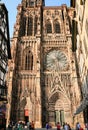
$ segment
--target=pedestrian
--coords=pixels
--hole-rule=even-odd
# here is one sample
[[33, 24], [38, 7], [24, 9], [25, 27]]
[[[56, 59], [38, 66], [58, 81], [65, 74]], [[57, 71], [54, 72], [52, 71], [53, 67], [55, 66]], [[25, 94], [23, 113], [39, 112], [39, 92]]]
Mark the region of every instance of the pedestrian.
[[31, 125], [31, 129], [34, 130], [34, 122], [32, 120]]
[[51, 123], [49, 123], [49, 127], [51, 130], [52, 126]]
[[20, 125], [19, 130], [22, 130], [23, 126], [22, 122], [20, 122]]
[[46, 129], [48, 130], [50, 127], [49, 128], [49, 123], [47, 121], [46, 125]]
[[76, 130], [79, 130], [80, 128], [80, 123], [78, 121], [76, 124]]
[[8, 126], [8, 130], [12, 130], [12, 123], [10, 122]]
[[29, 128], [30, 122], [28, 120], [27, 124], [27, 128]]
[[20, 125], [18, 121], [17, 128], [17, 130], [21, 129], [20, 128]]
[[85, 124], [85, 129], [88, 130], [88, 123]]
[[80, 125], [80, 129], [78, 130], [83, 130], [83, 129]]
[[59, 122], [57, 124], [57, 130], [60, 130], [61, 126]]
[[65, 123], [64, 128], [64, 130], [69, 130], [69, 127], [67, 123]]
[[68, 123], [68, 130], [71, 130], [71, 127]]
[[64, 121], [62, 125], [62, 126], [64, 130], [65, 123]]
[[29, 130], [31, 130], [31, 121], [29, 124]]

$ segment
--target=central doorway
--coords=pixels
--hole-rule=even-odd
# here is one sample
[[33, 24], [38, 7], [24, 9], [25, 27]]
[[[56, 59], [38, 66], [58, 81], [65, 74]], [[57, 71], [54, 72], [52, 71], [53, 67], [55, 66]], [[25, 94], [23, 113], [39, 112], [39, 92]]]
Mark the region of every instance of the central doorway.
[[60, 122], [61, 125], [63, 125], [64, 121], [65, 123], [64, 114], [64, 110], [56, 110], [55, 113], [55, 123]]

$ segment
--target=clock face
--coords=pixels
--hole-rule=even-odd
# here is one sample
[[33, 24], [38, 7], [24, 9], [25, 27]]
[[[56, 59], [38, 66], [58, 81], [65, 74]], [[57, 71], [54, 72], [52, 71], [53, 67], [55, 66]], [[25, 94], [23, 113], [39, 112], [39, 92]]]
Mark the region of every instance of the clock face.
[[54, 70], [59, 71], [60, 70], [64, 70], [67, 66], [68, 65], [67, 58], [63, 52], [59, 50], [54, 50], [50, 52], [49, 52], [46, 57], [45, 61], [45, 65], [47, 70]]

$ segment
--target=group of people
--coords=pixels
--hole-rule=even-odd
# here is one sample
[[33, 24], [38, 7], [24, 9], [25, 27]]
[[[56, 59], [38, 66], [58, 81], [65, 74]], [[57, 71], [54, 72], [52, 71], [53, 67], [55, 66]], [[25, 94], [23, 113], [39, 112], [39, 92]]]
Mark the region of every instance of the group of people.
[[[81, 126], [79, 122], [78, 123], [77, 121], [75, 130], [85, 130], [83, 129], [88, 130], [88, 123], [86, 123], [84, 128]], [[71, 130], [72, 129], [70, 125], [67, 123], [63, 123], [63, 130]], [[57, 130], [60, 130], [61, 128], [61, 126], [59, 122], [57, 124]]]
[[[56, 126], [57, 130], [61, 130], [62, 129], [67, 130], [71, 130], [71, 128], [69, 124], [65, 123], [63, 123], [63, 129], [59, 122], [57, 122]], [[47, 130], [53, 127], [48, 123], [46, 123], [46, 128]]]
[[[29, 130], [34, 130], [35, 128], [34, 122], [33, 121], [31, 122], [28, 121], [26, 124], [23, 122], [19, 122], [15, 124], [15, 128], [17, 128], [17, 130], [23, 130], [21, 129], [25, 128], [25, 124], [26, 126]], [[57, 130], [62, 130], [60, 129], [67, 130], [71, 130], [72, 129], [71, 126], [67, 123], [63, 123], [63, 125], [60, 124], [60, 122], [57, 122], [56, 126]], [[79, 122], [78, 123], [77, 121], [75, 130], [83, 130], [83, 129]], [[51, 124], [47, 122], [45, 128], [46, 126], [46, 130], [48, 130], [52, 128], [52, 125]], [[8, 130], [12, 130], [14, 123], [12, 122], [10, 122], [8, 126]], [[88, 130], [88, 123], [86, 123], [85, 126], [85, 130]]]
[[[65, 123], [63, 123], [63, 125], [62, 129], [67, 130], [71, 130], [71, 128], [69, 124]], [[60, 130], [61, 128], [61, 126], [59, 122], [57, 124], [57, 130]]]
[[[67, 130], [71, 130], [72, 129], [70, 125], [67, 123], [63, 123], [62, 127], [60, 123], [61, 122], [57, 122], [56, 126], [57, 130], [62, 130], [60, 129]], [[84, 130], [82, 126], [81, 126], [79, 122], [78, 123], [77, 121], [75, 130]], [[52, 128], [50, 124], [48, 123], [46, 123], [46, 128], [47, 130], [51, 128]], [[85, 130], [88, 130], [88, 123], [86, 123], [85, 126]]]
[[76, 130], [84, 130], [82, 129], [88, 130], [88, 123], [85, 123], [84, 129], [82, 126], [81, 126], [79, 122], [77, 122], [76, 125]]
[[31, 122], [27, 122], [27, 123], [20, 121], [16, 122], [18, 123], [13, 124], [13, 122], [10, 122], [8, 126], [8, 130], [13, 130], [11, 129], [16, 128], [16, 130], [24, 130], [22, 129], [26, 127], [30, 130], [34, 130], [35, 126], [34, 128], [34, 122], [33, 121]]

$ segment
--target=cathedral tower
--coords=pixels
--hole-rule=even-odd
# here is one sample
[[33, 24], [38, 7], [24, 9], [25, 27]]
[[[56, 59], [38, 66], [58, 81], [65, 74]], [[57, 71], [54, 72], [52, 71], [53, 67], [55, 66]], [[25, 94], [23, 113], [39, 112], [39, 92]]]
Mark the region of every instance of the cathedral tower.
[[80, 95], [79, 88], [77, 83], [77, 79], [73, 77], [77, 77], [76, 74], [74, 55], [72, 51], [72, 42], [71, 38], [72, 38], [71, 32], [72, 28], [72, 21], [74, 9], [73, 8], [69, 8], [65, 5], [59, 6], [45, 7], [45, 0], [22, 0], [21, 4], [18, 5], [18, 11], [16, 21], [14, 28], [14, 32], [12, 40], [12, 46], [11, 50], [12, 56], [12, 60], [9, 61], [8, 79], [8, 84], [10, 101], [8, 104], [8, 116], [8, 120], [10, 119], [16, 121], [35, 121], [35, 127], [40, 127], [44, 126], [46, 122], [50, 122], [53, 126], [59, 121], [62, 125], [65, 121], [71, 124], [74, 123], [73, 114], [76, 109], [76, 107], [80, 101]]

